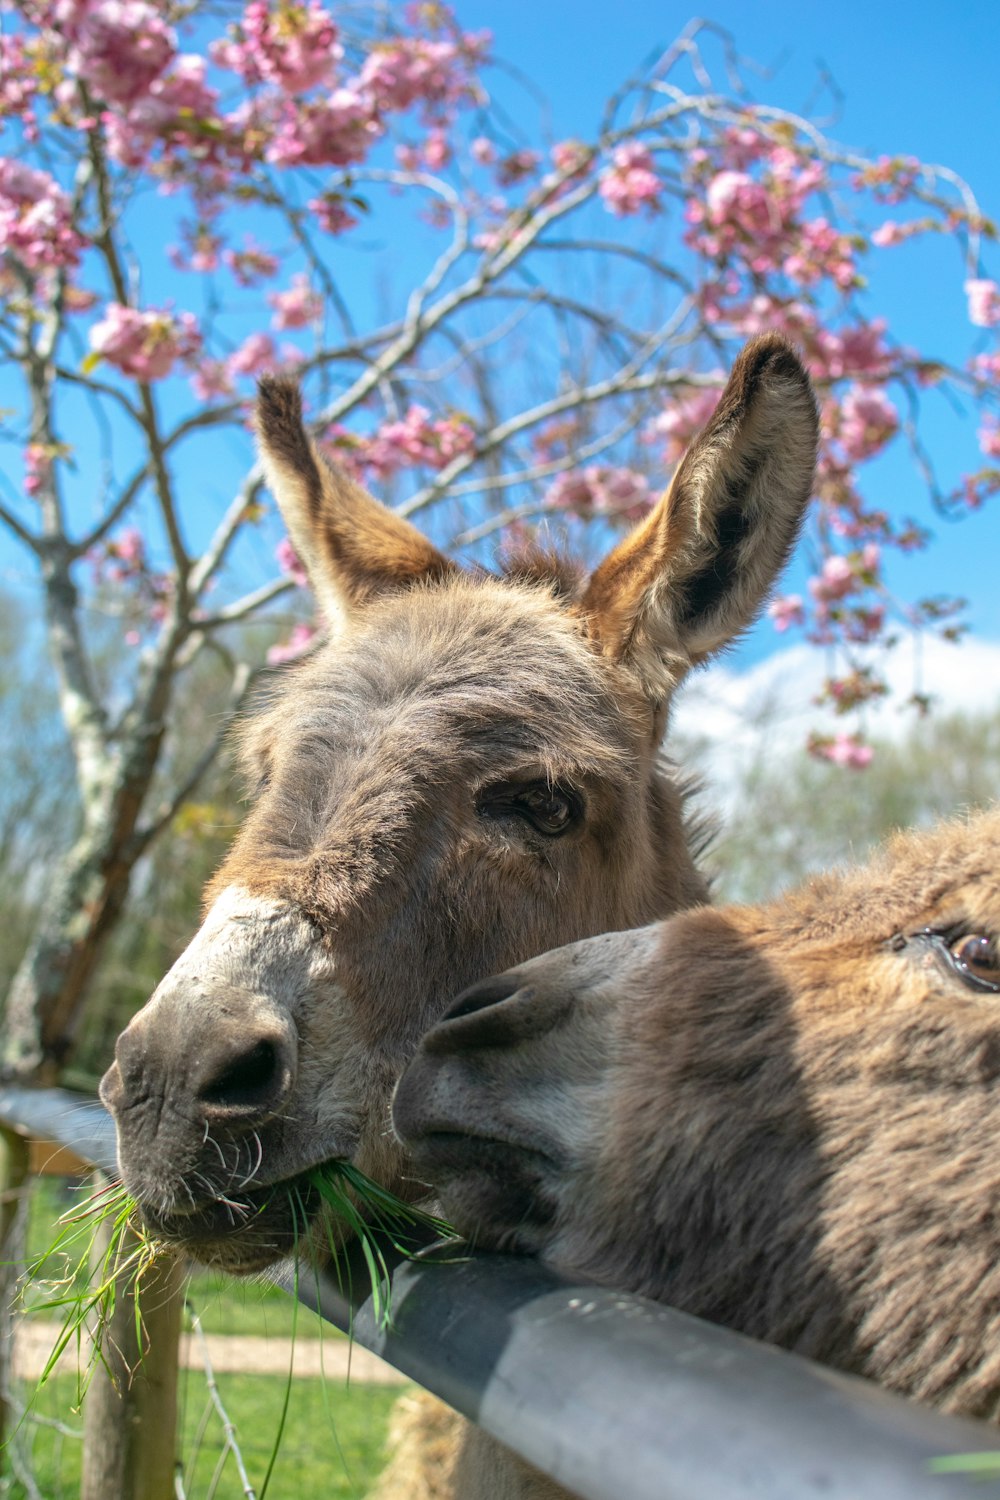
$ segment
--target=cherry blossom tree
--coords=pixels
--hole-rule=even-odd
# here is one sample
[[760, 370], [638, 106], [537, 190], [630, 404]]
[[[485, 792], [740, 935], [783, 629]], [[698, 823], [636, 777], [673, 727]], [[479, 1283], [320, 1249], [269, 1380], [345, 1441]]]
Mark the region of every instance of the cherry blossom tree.
[[[483, 562], [502, 537], [557, 525], [594, 550], [648, 508], [688, 440], [712, 411], [732, 352], [749, 333], [776, 327], [803, 349], [822, 401], [823, 444], [810, 534], [808, 590], [773, 602], [773, 622], [838, 655], [827, 694], [847, 716], [843, 733], [811, 744], [816, 755], [857, 768], [871, 756], [851, 719], [883, 686], [866, 653], [898, 627], [960, 631], [959, 601], [897, 598], [885, 584], [885, 556], [927, 546], [934, 512], [957, 514], [985, 505], [1000, 487], [1000, 292], [983, 257], [995, 233], [962, 180], [902, 155], [868, 160], [829, 141], [812, 122], [755, 100], [743, 87], [729, 38], [699, 22], [611, 100], [587, 139], [555, 140], [509, 120], [491, 93], [491, 43], [437, 2], [339, 10], [321, 0], [155, 5], [145, 0], [7, 0], [0, 8], [0, 347], [13, 460], [0, 466], [0, 521], [34, 562], [72, 758], [80, 813], [48, 886], [44, 915], [7, 996], [7, 1070], [52, 1079], [70, 1050], [90, 976], [125, 905], [135, 866], [191, 798], [262, 667], [246, 623], [261, 616], [284, 627], [270, 666], [302, 653], [323, 627], [296, 601], [302, 570], [275, 525], [247, 431], [255, 375], [277, 367], [301, 376], [315, 430], [347, 468], [458, 554]], [[947, 235], [968, 300], [969, 362], [959, 366], [901, 345], [865, 295], [865, 265], [916, 236]], [[921, 400], [955, 392], [978, 423], [981, 463], [968, 472], [939, 469], [921, 437]], [[179, 739], [174, 714], [187, 674], [206, 652], [226, 664], [229, 695], [195, 750]], [[893, 444], [909, 445], [916, 467], [904, 514], [880, 494], [865, 467]], [[93, 625], [118, 618], [128, 658], [109, 683], [94, 668]]]

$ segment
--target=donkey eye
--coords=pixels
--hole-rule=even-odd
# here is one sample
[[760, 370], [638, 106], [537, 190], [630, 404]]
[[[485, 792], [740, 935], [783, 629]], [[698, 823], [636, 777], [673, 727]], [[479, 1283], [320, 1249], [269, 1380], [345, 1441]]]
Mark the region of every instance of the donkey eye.
[[900, 933], [892, 940], [890, 946], [897, 951], [906, 948], [911, 942], [929, 948], [939, 963], [971, 989], [1000, 994], [1000, 944], [996, 935], [968, 930], [968, 925], [960, 924], [943, 930], [927, 927], [907, 937]]
[[528, 822], [539, 832], [554, 837], [566, 832], [582, 815], [582, 804], [577, 794], [568, 788], [543, 782], [534, 782], [527, 784], [501, 783], [488, 788], [480, 794], [477, 806], [481, 815], [490, 818], [516, 817]]
[[948, 942], [948, 951], [952, 961], [961, 974], [1000, 992], [1000, 955], [996, 939], [981, 933], [967, 933]]
[[569, 796], [559, 788], [541, 788], [535, 787], [524, 793], [516, 800], [535, 827], [544, 833], [555, 834], [562, 833], [573, 819], [573, 807]]

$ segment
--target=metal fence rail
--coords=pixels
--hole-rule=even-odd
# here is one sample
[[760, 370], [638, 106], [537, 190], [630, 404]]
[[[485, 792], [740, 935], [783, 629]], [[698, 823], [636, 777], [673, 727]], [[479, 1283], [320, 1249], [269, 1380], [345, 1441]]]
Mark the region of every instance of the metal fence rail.
[[[995, 1428], [941, 1416], [876, 1388], [637, 1297], [567, 1281], [529, 1260], [479, 1255], [452, 1264], [401, 1261], [392, 1270], [392, 1327], [380, 1328], [370, 1297], [348, 1298], [330, 1275], [302, 1275], [297, 1294], [327, 1318], [585, 1500], [876, 1500], [943, 1500], [985, 1492], [970, 1476], [932, 1473], [933, 1457], [1000, 1448]], [[56, 1091], [0, 1090], [0, 1123], [70, 1146], [105, 1169], [114, 1163], [114, 1126], [93, 1107]], [[278, 1277], [290, 1291], [295, 1279], [287, 1267]], [[360, 1267], [352, 1284], [368, 1285]]]

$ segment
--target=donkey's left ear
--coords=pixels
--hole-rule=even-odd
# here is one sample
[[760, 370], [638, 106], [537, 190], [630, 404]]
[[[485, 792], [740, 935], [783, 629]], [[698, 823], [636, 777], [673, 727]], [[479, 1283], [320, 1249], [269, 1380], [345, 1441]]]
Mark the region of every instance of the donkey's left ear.
[[794, 545], [811, 494], [818, 439], [816, 404], [807, 375], [790, 344], [773, 333], [753, 339], [740, 354], [714, 415], [683, 458], [669, 489], [645, 521], [608, 556], [590, 578], [580, 606], [597, 648], [635, 671], [652, 701], [663, 703], [689, 669], [728, 643], [753, 621]]
[[278, 504], [296, 552], [301, 559], [320, 608], [331, 620], [341, 610], [351, 613], [379, 594], [424, 579], [443, 577], [457, 566], [410, 524], [377, 501], [347, 475], [327, 461], [306, 432], [302, 419], [301, 395], [294, 380], [268, 375], [259, 381], [256, 424], [261, 461], [268, 484]]

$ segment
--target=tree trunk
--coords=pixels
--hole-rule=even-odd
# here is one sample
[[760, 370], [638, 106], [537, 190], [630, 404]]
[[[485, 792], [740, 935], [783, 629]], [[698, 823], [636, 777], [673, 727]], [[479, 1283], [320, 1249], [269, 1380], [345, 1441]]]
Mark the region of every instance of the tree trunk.
[[[172, 1500], [177, 1452], [177, 1392], [178, 1358], [185, 1270], [181, 1261], [165, 1255], [145, 1274], [138, 1292], [142, 1320], [136, 1329], [136, 1285], [126, 1273], [119, 1282], [114, 1311], [102, 1338], [102, 1352], [108, 1368], [98, 1365], [84, 1401], [84, 1450], [80, 1500]], [[102, 1260], [109, 1244], [110, 1226], [101, 1225], [92, 1253]], [[130, 1233], [123, 1248], [126, 1255], [136, 1242]]]
[[2, 1451], [18, 1418], [7, 1399], [7, 1392], [11, 1389], [14, 1322], [17, 1316], [15, 1306], [17, 1283], [23, 1267], [29, 1153], [27, 1141], [13, 1131], [0, 1127], [0, 1451]]
[[71, 1045], [74, 1024], [88, 984], [127, 898], [133, 862], [101, 835], [82, 838], [68, 855], [56, 880], [41, 924], [13, 979], [7, 997], [0, 1076], [45, 1086], [55, 1084]]

